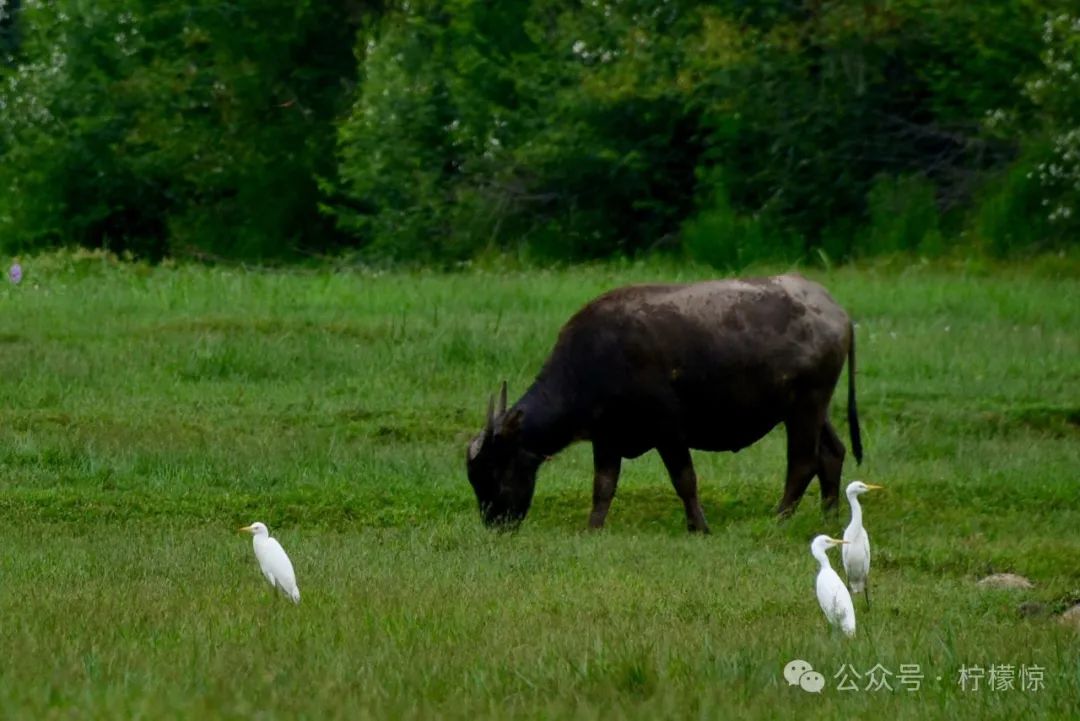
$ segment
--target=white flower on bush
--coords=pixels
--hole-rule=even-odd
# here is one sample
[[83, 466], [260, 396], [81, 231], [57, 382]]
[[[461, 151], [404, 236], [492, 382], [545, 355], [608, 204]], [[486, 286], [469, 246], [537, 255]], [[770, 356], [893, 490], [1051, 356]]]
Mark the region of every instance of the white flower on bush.
[[[1051, 223], [1060, 224], [1071, 222], [1075, 219], [1074, 209], [1080, 208], [1080, 17], [1062, 13], [1045, 20], [1043, 29], [1042, 71], [1025, 83], [1024, 92], [1041, 110], [1049, 133], [1049, 158], [1036, 167], [1034, 174], [1045, 194], [1042, 203], [1044, 207], [1051, 208], [1046, 217]], [[994, 127], [988, 118], [987, 127]]]

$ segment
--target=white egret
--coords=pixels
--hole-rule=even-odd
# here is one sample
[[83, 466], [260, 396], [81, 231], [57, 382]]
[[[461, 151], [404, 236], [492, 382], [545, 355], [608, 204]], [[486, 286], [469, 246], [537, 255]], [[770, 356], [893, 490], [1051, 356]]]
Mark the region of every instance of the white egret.
[[852, 637], [855, 633], [855, 615], [851, 595], [839, 576], [832, 568], [826, 554], [828, 547], [844, 544], [848, 542], [819, 534], [811, 543], [811, 553], [820, 564], [820, 568], [816, 581], [816, 591], [820, 606], [830, 624], [839, 627], [847, 636]]
[[269, 536], [267, 525], [260, 522], [255, 522], [248, 526], [238, 529], [252, 534], [254, 551], [263, 574], [271, 585], [277, 588], [296, 604], [300, 603], [300, 593], [295, 578], [294, 568], [288, 556], [278, 541]]
[[871, 557], [869, 537], [862, 520], [862, 511], [858, 496], [871, 490], [880, 490], [882, 486], [853, 481], [846, 487], [846, 493], [851, 509], [851, 520], [843, 535], [843, 539], [847, 542], [842, 548], [842, 560], [849, 587], [852, 593], [863, 592], [867, 609], [870, 607], [868, 584], [868, 578]]

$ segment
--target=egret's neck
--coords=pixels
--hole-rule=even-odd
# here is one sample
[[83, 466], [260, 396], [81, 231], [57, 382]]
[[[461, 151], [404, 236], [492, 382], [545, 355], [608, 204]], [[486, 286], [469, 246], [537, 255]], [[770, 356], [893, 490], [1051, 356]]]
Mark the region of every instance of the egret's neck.
[[861, 506], [858, 500], [857, 494], [851, 493], [847, 495], [851, 509], [851, 525], [857, 528], [862, 528], [862, 513]]
[[825, 549], [821, 548], [812, 548], [812, 554], [819, 563], [821, 569], [831, 568], [831, 565], [827, 556]]

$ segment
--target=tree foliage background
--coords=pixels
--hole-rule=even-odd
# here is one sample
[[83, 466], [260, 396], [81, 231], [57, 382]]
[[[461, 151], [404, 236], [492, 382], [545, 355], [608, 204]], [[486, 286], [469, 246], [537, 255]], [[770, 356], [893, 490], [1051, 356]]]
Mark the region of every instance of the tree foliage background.
[[972, 3], [938, 0], [831, 2], [824, 0], [525, 0], [509, 3], [449, 0], [321, 3], [314, 0], [94, 0], [0, 0], [0, 247], [9, 253], [61, 244], [102, 246], [150, 257], [275, 258], [349, 250], [374, 259], [445, 263], [506, 250], [544, 261], [673, 250], [722, 267], [822, 252], [833, 259], [903, 250], [931, 255], [969, 246], [1000, 255], [1073, 245], [1080, 231], [1080, 12], [1049, 0]]

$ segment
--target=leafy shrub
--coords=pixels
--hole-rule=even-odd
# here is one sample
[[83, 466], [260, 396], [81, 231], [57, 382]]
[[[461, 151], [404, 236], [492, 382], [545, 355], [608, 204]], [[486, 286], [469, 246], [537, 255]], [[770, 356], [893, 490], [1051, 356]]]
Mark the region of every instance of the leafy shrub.
[[1007, 169], [987, 179], [977, 197], [972, 211], [971, 232], [977, 245], [983, 250], [996, 257], [1004, 257], [1035, 249], [1045, 248], [1051, 236], [1040, 183], [1034, 181], [1036, 163], [1034, 158], [1045, 156], [1045, 151], [1040, 149], [1024, 153], [1021, 159]]
[[870, 222], [869, 227], [855, 243], [855, 250], [864, 255], [903, 252], [917, 252], [927, 255], [936, 255], [942, 252], [942, 238], [939, 226], [939, 216], [934, 194], [934, 187], [923, 178], [918, 176], [891, 178], [883, 176], [876, 180], [868, 195]]
[[743, 216], [735, 211], [721, 185], [714, 185], [714, 196], [711, 204], [688, 220], [682, 227], [682, 244], [687, 255], [694, 260], [722, 269], [738, 270], [757, 262], [772, 260], [795, 260], [800, 254], [799, 245], [788, 240], [782, 231], [769, 227], [760, 216]]

